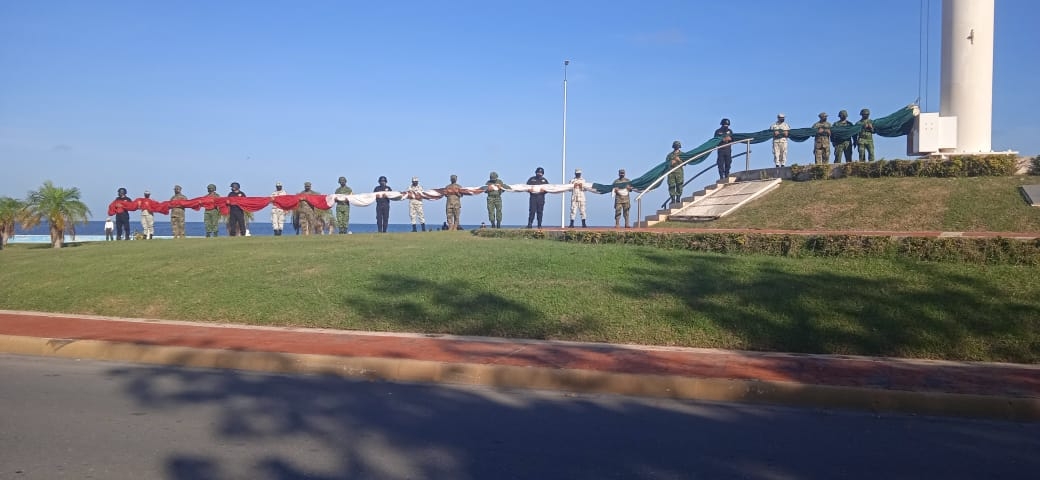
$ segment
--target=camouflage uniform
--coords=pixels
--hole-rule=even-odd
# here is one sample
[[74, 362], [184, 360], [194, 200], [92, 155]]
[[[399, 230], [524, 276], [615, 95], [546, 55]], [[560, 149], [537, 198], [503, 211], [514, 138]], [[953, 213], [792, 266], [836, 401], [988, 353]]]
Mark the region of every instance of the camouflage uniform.
[[502, 192], [506, 187], [503, 181], [499, 177], [497, 172], [490, 172], [490, 177], [486, 184], [486, 201], [489, 221], [491, 222], [491, 228], [501, 228], [502, 214]]
[[[172, 207], [170, 210], [170, 221], [174, 239], [175, 238], [185, 238], [185, 209], [182, 207]], [[187, 200], [187, 197], [181, 193], [182, 187], [177, 184], [174, 188], [174, 194], [170, 200]]]
[[[350, 203], [344, 200], [345, 201], [337, 201], [336, 210], [336, 219], [335, 221], [339, 234], [346, 234], [349, 229]], [[340, 187], [337, 188], [334, 193], [346, 195], [352, 194], [352, 189], [346, 185], [347, 181], [346, 178], [341, 176], [338, 180]]]
[[857, 137], [857, 141], [859, 152], [859, 161], [867, 161], [869, 151], [869, 161], [875, 161], [873, 139], [874, 128], [873, 123], [869, 118], [870, 114], [869, 109], [861, 109], [861, 120], [855, 123], [862, 126], [861, 130]]
[[[680, 168], [669, 174], [667, 179], [670, 197], [670, 203], [680, 203], [684, 181], [684, 173], [683, 168]], [[666, 156], [669, 169], [673, 168], [682, 163], [681, 155], [681, 144], [678, 140], [673, 143], [673, 151]]]
[[412, 231], [415, 232], [417, 222], [421, 225], [422, 231], [426, 231], [422, 194], [423, 188], [419, 183], [419, 177], [412, 177], [412, 182], [407, 191], [410, 195], [409, 204], [409, 214], [412, 226]]
[[620, 218], [624, 215], [625, 225], [625, 229], [630, 227], [629, 219], [630, 203], [629, 193], [632, 189], [630, 180], [625, 177], [625, 170], [619, 170], [619, 178], [613, 182], [613, 192], [615, 196], [615, 228], [619, 228], [620, 224]]
[[[844, 154], [846, 163], [851, 163], [852, 159], [852, 139], [851, 138], [839, 143], [833, 143], [834, 147], [834, 163], [840, 163], [842, 154]], [[839, 113], [839, 121], [833, 123], [833, 127], [848, 127], [854, 124], [846, 119], [848, 114], [846, 110], [841, 110]]]
[[830, 147], [831, 125], [827, 120], [827, 115], [824, 111], [819, 114], [819, 121], [811, 125], [815, 133], [814, 152], [815, 164], [827, 164], [830, 158]]
[[[220, 212], [218, 208], [214, 207], [214, 208], [205, 210], [204, 215], [204, 222], [206, 234], [206, 237], [217, 237], [220, 217]], [[220, 195], [216, 193], [216, 186], [210, 183], [207, 187], [207, 197], [216, 198], [220, 198]]]
[[[297, 210], [299, 218], [301, 231], [303, 235], [310, 235], [313, 233], [317, 235], [321, 234], [322, 223], [317, 217], [314, 207], [305, 200], [301, 199], [298, 205]], [[299, 195], [321, 195], [318, 192], [311, 190], [311, 182], [305, 182], [304, 186], [304, 190], [299, 193]]]
[[[271, 216], [272, 228], [274, 236], [281, 236], [285, 221], [285, 212], [286, 211], [272, 204]], [[283, 191], [281, 182], [276, 182], [276, 190], [271, 195], [273, 201], [273, 197], [283, 196], [288, 194], [284, 189]]]
[[776, 167], [782, 167], [786, 166], [788, 146], [788, 136], [790, 128], [786, 122], [783, 114], [778, 114], [776, 122], [771, 125], [770, 129], [773, 133], [773, 140], [772, 145], [773, 149], [774, 161]]
[[458, 191], [463, 187], [457, 183], [457, 175], [451, 175], [451, 183], [445, 187], [445, 191], [444, 195], [446, 199], [446, 213], [448, 228], [450, 230], [458, 230], [461, 210], [461, 193]]
[[586, 208], [586, 201], [584, 193], [586, 186], [590, 183], [581, 177], [582, 173], [581, 169], [575, 169], [575, 178], [570, 181], [572, 186], [571, 197], [570, 222], [570, 227], [574, 227], [574, 222], [577, 213], [580, 213], [583, 228], [587, 226], [586, 221], [587, 217]]

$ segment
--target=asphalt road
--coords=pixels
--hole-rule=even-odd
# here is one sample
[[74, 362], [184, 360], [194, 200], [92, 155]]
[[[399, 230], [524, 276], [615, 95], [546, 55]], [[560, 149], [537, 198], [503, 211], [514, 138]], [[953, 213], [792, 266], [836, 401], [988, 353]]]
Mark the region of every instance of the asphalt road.
[[695, 479], [810, 479], [1033, 478], [1040, 469], [1040, 425], [636, 398], [433, 385], [392, 384], [315, 376], [293, 376], [0, 355], [0, 479], [305, 479], [598, 479], [621, 478]]

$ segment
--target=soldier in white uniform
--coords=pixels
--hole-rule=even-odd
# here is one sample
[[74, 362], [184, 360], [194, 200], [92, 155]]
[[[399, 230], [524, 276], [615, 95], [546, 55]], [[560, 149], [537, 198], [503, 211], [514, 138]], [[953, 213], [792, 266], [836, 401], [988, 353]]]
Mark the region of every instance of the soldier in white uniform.
[[409, 212], [412, 228], [412, 232], [418, 231], [416, 226], [417, 222], [421, 225], [421, 230], [426, 232], [423, 204], [422, 196], [423, 188], [419, 183], [419, 177], [412, 177], [410, 185], [406, 193], [409, 199]]
[[[272, 205], [271, 218], [273, 233], [276, 236], [281, 236], [285, 220], [285, 211], [276, 205]], [[278, 196], [282, 196], [287, 194], [287, 192], [283, 190], [282, 182], [276, 182], [275, 186], [276, 190], [271, 195], [272, 199]]]
[[772, 124], [770, 128], [773, 134], [773, 148], [774, 162], [776, 167], [782, 167], [786, 166], [789, 133], [790, 127], [786, 122], [784, 113], [778, 114], [776, 123]]
[[587, 180], [583, 178], [581, 169], [575, 169], [575, 177], [571, 180], [572, 190], [570, 216], [570, 223], [569, 227], [573, 228], [576, 215], [579, 211], [583, 228], [587, 227], [586, 204], [584, 192], [588, 184]]

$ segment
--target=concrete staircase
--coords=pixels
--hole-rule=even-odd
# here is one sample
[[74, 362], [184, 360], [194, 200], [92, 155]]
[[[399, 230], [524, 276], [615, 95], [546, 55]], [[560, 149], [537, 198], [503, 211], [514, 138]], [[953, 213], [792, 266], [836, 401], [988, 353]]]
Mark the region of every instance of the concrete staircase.
[[[756, 172], [742, 172], [737, 176], [732, 176], [710, 185], [688, 197], [682, 198], [680, 203], [670, 205], [667, 209], [658, 210], [655, 214], [647, 216], [643, 221], [639, 222], [638, 227], [647, 227], [666, 221], [708, 221], [720, 218], [731, 213], [747, 203], [773, 190], [782, 182], [781, 178], [767, 178], [773, 175], [763, 175]], [[772, 174], [776, 173], [775, 168], [762, 171]], [[751, 180], [751, 178], [764, 178], [760, 180]]]

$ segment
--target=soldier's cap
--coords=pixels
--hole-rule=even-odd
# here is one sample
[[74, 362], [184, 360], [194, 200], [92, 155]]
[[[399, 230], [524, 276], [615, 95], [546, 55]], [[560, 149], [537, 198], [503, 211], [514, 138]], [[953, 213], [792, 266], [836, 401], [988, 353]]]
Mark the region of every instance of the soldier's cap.
[[582, 172], [582, 170], [580, 169], [575, 169], [575, 174], [581, 174]]
[[280, 182], [276, 182], [275, 185], [277, 187], [281, 187], [282, 185], [282, 183]]
[[677, 140], [672, 142], [672, 148], [681, 148], [682, 146], [681, 142]]
[[345, 183], [347, 181], [345, 177], [344, 176], [340, 176], [342, 177], [339, 177], [338, 182], [343, 183]]
[[179, 185], [175, 185], [174, 188], [176, 190], [182, 189], [183, 188]]
[[237, 182], [232, 182], [230, 186], [232, 188], [239, 188], [240, 186], [241, 185]]
[[820, 112], [818, 116], [821, 118], [827, 118], [828, 116], [829, 115], [825, 112]]
[[117, 193], [125, 194], [127, 191], [125, 187], [120, 187], [119, 189], [118, 187]]
[[783, 113], [778, 113], [777, 116], [777, 118], [785, 118], [785, 114]]
[[544, 173], [544, 168], [542, 167], [537, 167], [535, 172], [538, 173]]
[[451, 181], [454, 182], [458, 179], [457, 175], [453, 174], [450, 177]]
[[213, 191], [217, 189], [216, 185], [211, 183], [212, 184], [207, 185], [207, 190]]
[[150, 195], [150, 191], [147, 190], [143, 192], [146, 196]]
[[111, 217], [107, 217], [106, 220], [107, 221], [112, 219]]
[[413, 182], [417, 182], [419, 181], [419, 177], [415, 176], [413, 176], [411, 180]]
[[862, 115], [868, 115], [870, 114], [870, 110], [866, 108], [865, 108], [860, 111], [861, 116]]
[[839, 116], [847, 116], [848, 114], [849, 113], [845, 110], [841, 110], [839, 113]]
[[385, 176], [380, 176], [378, 179], [379, 182], [387, 182], [387, 177]]
[[723, 118], [720, 123], [720, 125], [730, 125], [730, 120], [727, 118]]
[[312, 185], [311, 182], [308, 181], [304, 183], [305, 188], [306, 187], [310, 187]]
[[625, 169], [619, 169], [619, 174], [623, 174], [625, 173]]

